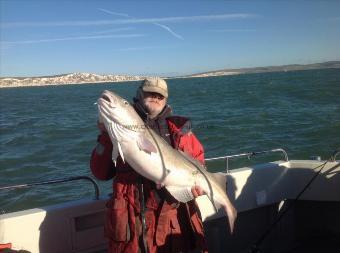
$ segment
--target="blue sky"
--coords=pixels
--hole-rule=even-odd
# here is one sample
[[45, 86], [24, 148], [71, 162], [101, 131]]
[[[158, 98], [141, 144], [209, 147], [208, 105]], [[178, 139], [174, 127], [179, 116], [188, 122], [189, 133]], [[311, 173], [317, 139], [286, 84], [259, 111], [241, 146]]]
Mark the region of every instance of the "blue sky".
[[340, 1], [287, 1], [171, 1], [139, 1], [61, 0], [57, 1], [47, 0], [1, 0], [0, 76], [27, 76], [50, 75], [75, 72], [85, 72], [101, 74], [124, 74], [173, 76], [221, 69], [291, 64], [306, 64], [340, 59]]

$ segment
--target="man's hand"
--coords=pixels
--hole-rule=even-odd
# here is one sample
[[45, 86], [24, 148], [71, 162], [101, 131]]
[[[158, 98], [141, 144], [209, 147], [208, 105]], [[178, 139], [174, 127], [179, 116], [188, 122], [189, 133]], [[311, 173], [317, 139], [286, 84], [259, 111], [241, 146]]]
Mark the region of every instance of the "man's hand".
[[201, 187], [197, 186], [193, 186], [191, 189], [192, 195], [193, 193], [194, 198], [196, 198], [202, 195], [204, 195], [204, 193]]

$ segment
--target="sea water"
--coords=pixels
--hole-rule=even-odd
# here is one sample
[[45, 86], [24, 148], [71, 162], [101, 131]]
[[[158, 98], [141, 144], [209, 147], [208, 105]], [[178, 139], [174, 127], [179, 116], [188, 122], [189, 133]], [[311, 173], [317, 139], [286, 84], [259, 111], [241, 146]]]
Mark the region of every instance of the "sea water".
[[[340, 70], [336, 69], [250, 74], [200, 78], [172, 79], [167, 80], [170, 94], [169, 102], [175, 114], [189, 117], [192, 122], [192, 130], [204, 145], [206, 158], [279, 148], [286, 149], [290, 159], [308, 159], [312, 156], [320, 156], [324, 159], [328, 159], [334, 150], [340, 147]], [[91, 176], [89, 165], [91, 151], [95, 147], [98, 131], [96, 127], [97, 117], [97, 108], [94, 104], [104, 89], [112, 90], [131, 101], [141, 82], [124, 82], [118, 83], [70, 85], [37, 87], [4, 88], [0, 90], [0, 108], [1, 112], [0, 125], [0, 186], [29, 183], [76, 176]], [[48, 205], [81, 198], [90, 198], [95, 195], [91, 183], [75, 181], [67, 183], [22, 189], [0, 191], [0, 209], [6, 212]], [[281, 153], [263, 156], [234, 160], [230, 162], [231, 169], [253, 163], [265, 162], [284, 159]], [[103, 197], [111, 191], [112, 180], [105, 182], [99, 182], [101, 193]], [[212, 171], [221, 171], [225, 169], [223, 162], [207, 162], [208, 169]]]

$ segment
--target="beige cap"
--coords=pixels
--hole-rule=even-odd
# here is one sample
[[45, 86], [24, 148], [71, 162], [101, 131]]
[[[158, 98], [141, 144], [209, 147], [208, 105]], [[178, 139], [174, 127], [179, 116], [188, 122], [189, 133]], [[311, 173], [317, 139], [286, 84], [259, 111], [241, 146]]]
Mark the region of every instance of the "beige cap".
[[143, 80], [141, 87], [144, 92], [153, 92], [158, 93], [165, 97], [166, 98], [168, 98], [168, 91], [167, 84], [165, 80], [160, 78], [145, 78], [147, 79]]

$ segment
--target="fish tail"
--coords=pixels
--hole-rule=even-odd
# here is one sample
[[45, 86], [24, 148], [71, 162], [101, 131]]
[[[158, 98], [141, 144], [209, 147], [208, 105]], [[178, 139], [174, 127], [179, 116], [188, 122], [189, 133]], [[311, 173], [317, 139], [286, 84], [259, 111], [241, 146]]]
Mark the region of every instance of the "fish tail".
[[230, 228], [230, 232], [233, 233], [234, 229], [235, 222], [237, 217], [237, 211], [230, 201], [229, 202], [229, 198], [226, 203], [223, 206], [224, 209], [227, 215], [229, 227]]

